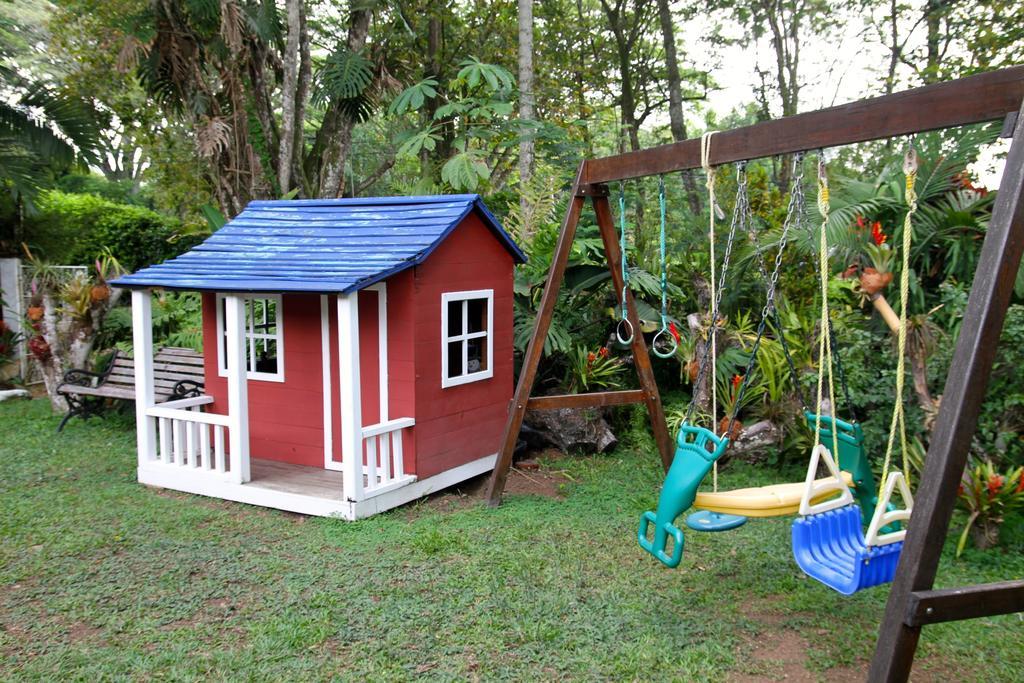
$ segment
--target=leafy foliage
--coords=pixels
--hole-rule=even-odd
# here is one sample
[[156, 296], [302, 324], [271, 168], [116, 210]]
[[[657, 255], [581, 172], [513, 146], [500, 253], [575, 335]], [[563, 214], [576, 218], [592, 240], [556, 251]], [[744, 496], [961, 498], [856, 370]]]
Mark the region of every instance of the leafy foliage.
[[197, 237], [182, 234], [180, 222], [142, 207], [119, 204], [91, 195], [68, 194], [52, 190], [41, 197], [38, 215], [32, 219], [32, 231], [36, 238], [36, 246], [50, 261], [68, 264], [90, 264], [106, 248], [129, 271], [166, 260], [186, 250], [196, 243]]

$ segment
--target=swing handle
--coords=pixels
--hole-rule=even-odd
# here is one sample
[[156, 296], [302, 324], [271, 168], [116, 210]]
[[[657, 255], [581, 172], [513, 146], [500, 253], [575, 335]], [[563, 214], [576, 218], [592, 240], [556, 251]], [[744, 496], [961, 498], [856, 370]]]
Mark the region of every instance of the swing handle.
[[663, 325], [660, 331], [656, 334], [651, 343], [651, 351], [658, 357], [664, 359], [673, 358], [678, 348], [678, 343], [675, 337], [667, 327]]
[[626, 316], [620, 318], [615, 330], [615, 335], [618, 342], [623, 345], [627, 345], [631, 344], [634, 338], [634, 329], [632, 324]]
[[[670, 521], [659, 525], [654, 511], [645, 511], [642, 516], [638, 530], [638, 542], [641, 547], [669, 568], [676, 568], [681, 561], [684, 545], [684, 539], [683, 532]], [[665, 550], [670, 535], [673, 541], [672, 555], [669, 555]], [[654, 539], [648, 540], [648, 534], [651, 524], [655, 525]]]
[[[905, 540], [906, 528], [905, 523], [897, 530], [884, 533], [879, 533], [883, 528], [897, 522], [907, 522], [911, 517], [913, 506], [913, 498], [905, 478], [902, 472], [896, 471], [889, 474], [884, 486], [883, 492], [878, 501], [865, 538], [865, 545], [869, 547], [891, 544]], [[892, 495], [898, 485], [905, 508], [889, 510]]]

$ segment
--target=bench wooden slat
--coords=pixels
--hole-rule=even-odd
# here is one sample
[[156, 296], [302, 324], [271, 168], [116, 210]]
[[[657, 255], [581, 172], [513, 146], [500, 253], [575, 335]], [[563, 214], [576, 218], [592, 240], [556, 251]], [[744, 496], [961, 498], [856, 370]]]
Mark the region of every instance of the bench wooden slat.
[[[135, 383], [134, 377], [119, 375], [113, 375], [108, 377], [105, 385], [117, 386], [134, 387]], [[154, 378], [154, 387], [158, 387], [172, 389], [182, 378], [176, 378], [168, 379]]]
[[65, 386], [64, 389], [70, 393], [81, 395], [95, 396], [130, 400], [134, 400], [135, 396], [134, 390], [129, 390], [125, 388], [107, 385], [103, 385], [99, 387], [71, 386]]
[[[165, 401], [172, 396], [174, 386], [180, 381], [187, 380], [203, 384], [205, 377], [203, 356], [191, 349], [176, 347], [166, 347], [159, 350], [154, 357], [154, 391], [159, 402]], [[135, 369], [132, 357], [117, 355], [114, 360], [109, 373], [99, 386], [64, 385], [61, 387], [66, 393], [129, 400], [135, 400]]]

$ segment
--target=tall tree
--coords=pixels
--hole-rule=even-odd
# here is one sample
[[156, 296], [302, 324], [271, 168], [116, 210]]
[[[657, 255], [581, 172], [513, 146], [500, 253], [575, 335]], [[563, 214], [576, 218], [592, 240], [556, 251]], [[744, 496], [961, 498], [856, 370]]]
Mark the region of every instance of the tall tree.
[[[528, 124], [534, 120], [535, 113], [534, 109], [533, 28], [533, 0], [518, 0], [518, 55], [519, 117], [521, 121]], [[521, 133], [519, 149], [519, 179], [521, 187], [525, 187], [531, 182], [534, 160], [534, 144], [533, 131], [524, 127]], [[521, 193], [520, 202], [521, 208], [525, 210], [527, 199]]]
[[[666, 76], [668, 81], [670, 129], [674, 141], [679, 142], [687, 139], [687, 134], [683, 110], [682, 86], [675, 37], [674, 19], [669, 0], [658, 0], [658, 9], [665, 54]], [[683, 182], [690, 210], [695, 216], [701, 213], [701, 201], [693, 175], [689, 170], [682, 174]]]
[[[283, 193], [289, 192], [292, 186], [293, 168], [297, 157], [301, 156], [303, 141], [303, 126], [305, 119], [305, 107], [311, 72], [308, 35], [306, 28], [306, 13], [304, 0], [286, 0], [287, 32], [283, 63], [283, 80], [281, 90], [281, 132], [277, 166], [279, 191]], [[301, 173], [301, 166], [295, 169]]]

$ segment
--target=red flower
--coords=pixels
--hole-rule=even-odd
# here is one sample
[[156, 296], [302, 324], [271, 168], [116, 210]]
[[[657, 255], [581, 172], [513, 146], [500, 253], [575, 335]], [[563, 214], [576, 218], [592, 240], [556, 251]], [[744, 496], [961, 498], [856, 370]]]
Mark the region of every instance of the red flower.
[[732, 379], [731, 382], [733, 390], [735, 391], [743, 381], [743, 375], [735, 374]]
[[675, 322], [669, 322], [669, 331], [674, 338], [677, 344], [680, 342], [680, 335], [674, 323]]
[[608, 348], [606, 347], [601, 347], [599, 351], [599, 355], [602, 359], [607, 357], [609, 353]]
[[39, 361], [44, 362], [50, 358], [51, 354], [51, 350], [49, 345], [42, 336], [35, 336], [29, 341], [28, 346], [30, 351]]
[[994, 497], [1002, 487], [1004, 483], [1004, 477], [998, 474], [994, 474], [989, 477], [987, 484], [987, 487], [990, 497]]
[[595, 362], [596, 358], [596, 354], [592, 352], [589, 352], [587, 357], [588, 363], [592, 363]]
[[1014, 493], [1018, 493], [1024, 492], [1024, 475], [1022, 475], [1019, 480]]
[[863, 229], [865, 226], [865, 220], [863, 216], [861, 215], [857, 215], [856, 218], [856, 223], [858, 227], [859, 228]]
[[877, 221], [873, 223], [871, 233], [873, 241], [876, 245], [880, 246], [887, 241], [887, 237], [883, 231], [880, 222]]

